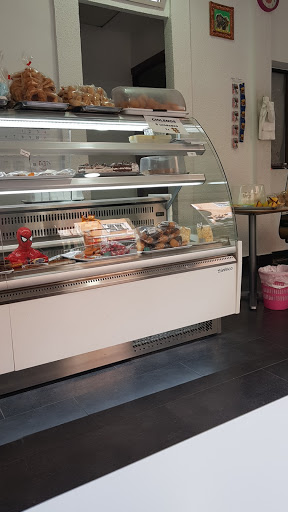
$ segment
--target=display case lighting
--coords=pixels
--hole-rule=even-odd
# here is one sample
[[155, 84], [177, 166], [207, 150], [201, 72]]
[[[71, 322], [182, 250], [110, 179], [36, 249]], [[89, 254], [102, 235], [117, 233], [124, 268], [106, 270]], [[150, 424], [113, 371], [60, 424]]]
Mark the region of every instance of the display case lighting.
[[0, 127], [13, 128], [42, 128], [49, 129], [47, 128], [58, 129], [78, 129], [85, 130], [106, 131], [110, 130], [121, 131], [139, 131], [141, 132], [148, 127], [147, 122], [124, 122], [112, 123], [114, 122], [104, 123], [88, 122], [73, 120], [62, 121], [54, 120], [53, 121], [45, 119], [18, 119], [0, 118]]
[[[117, 116], [103, 117], [99, 116], [93, 117], [91, 114], [78, 116], [73, 113], [53, 113], [53, 116], [45, 116], [45, 114], [40, 116], [30, 112], [17, 111], [12, 113], [9, 111], [0, 112], [0, 127], [7, 128], [33, 128], [37, 129], [41, 128], [46, 129], [74, 129], [102, 131], [117, 131], [142, 132], [149, 127], [147, 123], [142, 116], [137, 117], [127, 116], [122, 118]], [[201, 127], [197, 125], [190, 124], [189, 119], [183, 119], [185, 128], [188, 133], [204, 133]]]
[[178, 187], [199, 185], [203, 185], [205, 181], [195, 181], [191, 182], [164, 183], [146, 184], [121, 185], [97, 186], [80, 187], [54, 188], [50, 189], [44, 188], [46, 189], [16, 190], [0, 190], [0, 195], [21, 194], [35, 193], [50, 192], [70, 192], [81, 191], [110, 190], [117, 190], [151, 188], [159, 188]]
[[227, 185], [227, 181], [217, 181], [219, 182], [215, 181], [210, 181], [212, 182], [207, 182], [207, 185]]

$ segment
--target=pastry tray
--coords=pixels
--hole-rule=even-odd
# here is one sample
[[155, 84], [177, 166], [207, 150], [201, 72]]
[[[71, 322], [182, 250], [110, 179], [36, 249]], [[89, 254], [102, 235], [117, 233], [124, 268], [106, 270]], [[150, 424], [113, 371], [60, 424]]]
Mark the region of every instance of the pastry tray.
[[90, 105], [85, 106], [75, 107], [71, 110], [78, 112], [92, 113], [105, 114], [117, 114], [121, 112], [122, 108], [118, 107], [98, 106]]
[[15, 109], [34, 110], [60, 111], [65, 111], [68, 109], [69, 105], [68, 103], [54, 102], [50, 102], [30, 101], [23, 101], [16, 103], [15, 107]]
[[184, 245], [177, 247], [173, 247], [161, 249], [152, 249], [144, 251], [140, 251], [142, 255], [160, 254], [168, 252], [171, 252], [176, 250], [187, 249], [191, 248], [194, 245], [190, 243], [191, 244]]
[[186, 111], [177, 111], [155, 110], [149, 109], [131, 108], [127, 108], [122, 110], [122, 114], [135, 115], [143, 115], [141, 116], [150, 115], [156, 115], [159, 117], [169, 117], [184, 118], [188, 118], [186, 117], [190, 114]]
[[61, 255], [64, 258], [77, 261], [80, 262], [89, 262], [105, 260], [113, 258], [120, 258], [132, 256], [137, 256], [137, 249], [131, 249], [129, 253], [121, 255], [114, 256], [110, 255], [106, 256], [98, 256], [89, 258], [85, 258], [84, 255], [84, 251], [74, 250], [72, 250], [68, 252]]

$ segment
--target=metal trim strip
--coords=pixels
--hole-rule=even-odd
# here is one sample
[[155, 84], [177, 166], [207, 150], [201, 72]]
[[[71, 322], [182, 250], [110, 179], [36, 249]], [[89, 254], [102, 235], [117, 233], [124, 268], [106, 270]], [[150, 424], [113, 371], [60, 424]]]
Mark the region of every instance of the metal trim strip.
[[173, 264], [161, 266], [147, 267], [115, 273], [109, 273], [96, 276], [91, 276], [90, 278], [74, 279], [42, 285], [6, 290], [0, 292], [0, 304], [6, 304], [43, 298], [67, 293], [71, 293], [90, 289], [119, 284], [146, 279], [148, 279], [197, 270], [216, 266], [231, 265], [236, 265], [236, 257], [227, 255], [213, 258], [185, 262], [185, 261]]

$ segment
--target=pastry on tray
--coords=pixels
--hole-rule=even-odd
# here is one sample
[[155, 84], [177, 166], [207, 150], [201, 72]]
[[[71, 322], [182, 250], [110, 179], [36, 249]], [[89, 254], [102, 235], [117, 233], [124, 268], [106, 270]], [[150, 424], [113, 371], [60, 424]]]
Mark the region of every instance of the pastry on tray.
[[62, 98], [63, 102], [68, 103], [72, 106], [76, 107], [87, 106], [100, 106], [115, 107], [114, 103], [108, 98], [103, 88], [92, 85], [71, 85], [66, 87], [61, 87], [58, 95]]
[[139, 174], [139, 167], [137, 163], [131, 162], [133, 163], [127, 162], [121, 162], [123, 163], [101, 164], [96, 163], [91, 165], [87, 163], [79, 166], [78, 169], [78, 173], [83, 174], [95, 173], [102, 174], [111, 174], [111, 175], [119, 173], [130, 174], [128, 173]]
[[82, 223], [75, 223], [75, 227], [79, 234], [83, 235], [84, 239], [84, 258], [90, 259], [94, 259], [98, 257], [109, 256], [118, 256], [132, 253], [136, 253], [136, 233], [133, 224], [127, 219], [113, 219], [101, 220], [97, 219], [92, 214], [87, 217], [82, 217]]
[[158, 250], [176, 248], [187, 246], [190, 242], [191, 229], [189, 228], [179, 226], [178, 224], [172, 221], [164, 221], [156, 226], [143, 226], [137, 229], [139, 237], [137, 244], [137, 249], [141, 252], [147, 252], [153, 250]]

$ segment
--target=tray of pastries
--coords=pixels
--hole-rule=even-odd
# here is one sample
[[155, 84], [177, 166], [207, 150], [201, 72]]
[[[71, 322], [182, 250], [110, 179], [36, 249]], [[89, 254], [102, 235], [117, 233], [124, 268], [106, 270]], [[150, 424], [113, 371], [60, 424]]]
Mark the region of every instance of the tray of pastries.
[[133, 162], [122, 162], [120, 163], [104, 164], [100, 164], [96, 163], [91, 165], [87, 163], [79, 166], [78, 169], [78, 175], [84, 176], [89, 178], [90, 177], [100, 176], [104, 177], [117, 176], [136, 176], [140, 173], [138, 164]]
[[81, 261], [89, 261], [101, 258], [108, 258], [118, 256], [133, 255], [137, 255], [136, 238], [136, 231], [133, 225], [129, 219], [111, 219], [103, 220], [95, 219], [95, 216], [91, 215], [87, 217], [82, 217], [81, 223], [75, 223], [75, 228], [79, 235], [83, 236], [84, 244], [84, 251], [74, 250], [64, 254], [64, 257]]
[[137, 247], [138, 251], [144, 253], [154, 251], [177, 249], [184, 247], [189, 247], [193, 244], [190, 243], [191, 229], [183, 226], [179, 226], [176, 222], [170, 221], [164, 221], [155, 226], [142, 226], [137, 229], [138, 235]]

